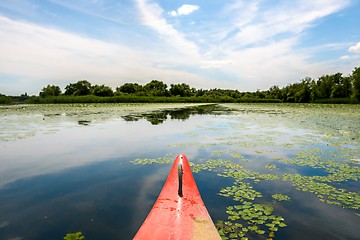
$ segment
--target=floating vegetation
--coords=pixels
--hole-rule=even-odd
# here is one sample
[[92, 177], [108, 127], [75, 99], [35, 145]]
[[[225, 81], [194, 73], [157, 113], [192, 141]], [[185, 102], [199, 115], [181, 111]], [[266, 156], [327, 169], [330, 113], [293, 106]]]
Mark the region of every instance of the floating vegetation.
[[242, 155], [238, 153], [233, 153], [231, 156], [236, 159], [243, 159], [246, 158]]
[[226, 150], [214, 150], [213, 152], [213, 156], [219, 156], [224, 153], [226, 153]]
[[162, 158], [138, 158], [131, 161], [130, 162], [134, 164], [144, 165], [151, 164], [169, 164], [173, 162], [173, 159], [168, 158], [164, 157]]
[[224, 188], [225, 189], [221, 189], [219, 195], [222, 196], [227, 197], [231, 197], [236, 201], [242, 202], [246, 200], [250, 200], [252, 201], [256, 199], [254, 198], [258, 198], [262, 197], [261, 193], [257, 191], [254, 190], [252, 186], [248, 183], [246, 183], [236, 180], [233, 186]]
[[70, 233], [66, 234], [66, 236], [62, 239], [67, 240], [85, 240], [85, 237], [82, 232], [77, 232], [75, 233]]
[[241, 205], [228, 206], [226, 209], [226, 213], [228, 214], [228, 221], [218, 221], [216, 225], [219, 231], [220, 236], [224, 239], [248, 239], [248, 235], [252, 232], [261, 235], [267, 234], [269, 238], [275, 237], [275, 233], [280, 228], [288, 226], [284, 222], [284, 218], [277, 216], [273, 215], [273, 209], [270, 205], [264, 204], [254, 204], [251, 202], [245, 202]]
[[274, 200], [281, 201], [290, 201], [290, 197], [286, 195], [282, 194], [273, 194], [272, 197]]
[[268, 169], [273, 170], [277, 169], [276, 165], [272, 164], [266, 164], [265, 168], [266, 167]]
[[356, 209], [360, 209], [360, 194], [356, 192], [349, 192], [344, 189], [339, 189], [332, 186], [331, 185], [314, 180], [314, 177], [304, 176], [299, 175], [301, 174], [283, 174], [283, 181], [290, 181], [295, 188], [300, 191], [313, 193], [317, 196], [318, 200], [325, 203], [339, 206], [343, 208]]

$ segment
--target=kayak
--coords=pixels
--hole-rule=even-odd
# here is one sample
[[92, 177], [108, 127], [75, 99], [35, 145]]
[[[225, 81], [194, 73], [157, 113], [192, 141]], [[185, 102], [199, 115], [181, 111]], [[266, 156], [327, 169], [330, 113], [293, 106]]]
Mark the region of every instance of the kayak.
[[202, 239], [210, 240], [214, 239], [219, 240], [221, 238], [213, 222], [201, 197], [194, 179], [187, 159], [185, 155], [178, 155], [175, 160], [167, 179], [156, 201], [147, 217], [133, 239], [138, 240], [148, 239], [165, 240], [198, 240]]

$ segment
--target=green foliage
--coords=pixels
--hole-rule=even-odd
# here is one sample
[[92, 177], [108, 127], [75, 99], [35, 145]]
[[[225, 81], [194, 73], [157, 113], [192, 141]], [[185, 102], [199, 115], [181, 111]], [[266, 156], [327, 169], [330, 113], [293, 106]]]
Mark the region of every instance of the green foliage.
[[62, 239], [67, 240], [85, 240], [85, 236], [83, 236], [82, 232], [78, 232], [74, 233], [70, 233], [66, 234], [66, 236]]
[[152, 96], [169, 96], [169, 93], [167, 89], [167, 85], [161, 81], [155, 80], [150, 81], [152, 82], [147, 83], [144, 87], [144, 89], [147, 93], [148, 94]]
[[351, 78], [350, 76], [353, 86], [353, 95], [356, 99], [360, 101], [360, 67], [356, 67], [353, 71], [352, 74]]
[[92, 87], [91, 88], [91, 93], [96, 96], [104, 97], [106, 96], [110, 97], [108, 96], [113, 96], [114, 94], [111, 88], [107, 86], [103, 85], [96, 85]]
[[91, 93], [91, 83], [90, 83], [86, 80], [81, 80], [76, 83], [72, 83], [66, 86], [65, 89], [65, 95], [71, 95], [78, 96], [87, 95]]
[[171, 84], [170, 93], [173, 96], [188, 97], [193, 96], [196, 90], [195, 89], [191, 89], [189, 85], [184, 83], [180, 84]]
[[143, 87], [140, 85], [136, 83], [126, 83], [116, 89], [116, 92], [120, 92], [130, 94], [134, 94], [139, 93], [143, 91]]
[[54, 96], [59, 96], [61, 93], [60, 87], [59, 86], [51, 85], [47, 85], [47, 86], [43, 88], [41, 92], [40, 91], [39, 96], [43, 97]]
[[13, 99], [10, 97], [0, 94], [0, 104], [9, 104], [13, 103]]

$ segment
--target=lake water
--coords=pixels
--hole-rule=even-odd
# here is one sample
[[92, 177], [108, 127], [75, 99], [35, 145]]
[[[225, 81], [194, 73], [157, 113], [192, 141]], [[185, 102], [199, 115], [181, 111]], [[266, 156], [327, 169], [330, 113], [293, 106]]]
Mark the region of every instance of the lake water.
[[89, 239], [132, 239], [153, 205], [165, 181], [173, 160], [180, 153], [185, 154], [191, 162], [198, 187], [213, 220], [224, 235], [239, 239], [246, 236], [250, 239], [360, 239], [360, 164], [360, 105], [314, 105], [232, 104], [205, 105], [185, 104], [75, 104], [71, 105], [30, 105], [0, 106], [0, 239], [8, 240], [33, 239], [62, 239], [68, 233], [80, 231]]

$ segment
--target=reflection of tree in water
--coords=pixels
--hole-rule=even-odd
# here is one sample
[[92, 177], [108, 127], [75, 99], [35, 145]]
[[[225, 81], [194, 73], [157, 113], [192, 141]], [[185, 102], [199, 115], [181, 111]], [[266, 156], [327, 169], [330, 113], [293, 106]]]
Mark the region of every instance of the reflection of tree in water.
[[214, 115], [218, 114], [222, 114], [226, 111], [230, 110], [215, 104], [210, 104], [208, 105], [204, 105], [192, 107], [188, 107], [179, 109], [175, 109], [169, 110], [169, 109], [147, 113], [143, 113], [127, 115], [122, 117], [125, 121], [137, 121], [141, 119], [145, 119], [151, 123], [152, 125], [156, 125], [161, 124], [168, 119], [169, 115], [171, 120], [182, 120], [184, 121], [190, 118], [191, 115], [201, 115], [210, 114]]
[[168, 114], [165, 112], [156, 112], [154, 113], [146, 114], [142, 117], [151, 123], [152, 125], [156, 125], [161, 124], [165, 121], [166, 121], [167, 117]]

